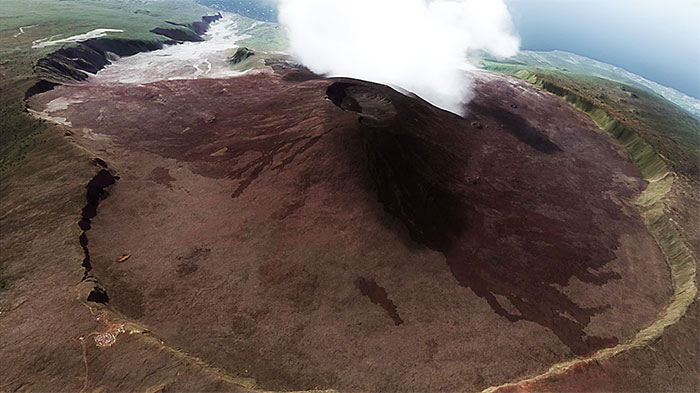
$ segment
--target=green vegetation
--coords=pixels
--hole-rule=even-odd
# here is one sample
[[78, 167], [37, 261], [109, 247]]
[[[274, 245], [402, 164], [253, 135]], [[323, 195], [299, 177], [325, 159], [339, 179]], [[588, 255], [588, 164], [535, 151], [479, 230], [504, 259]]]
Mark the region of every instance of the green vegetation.
[[195, 32], [194, 28], [191, 24], [183, 26], [178, 25], [166, 24], [161, 24], [154, 28], [158, 31], [164, 30], [169, 35], [181, 37], [180, 40], [195, 41], [200, 41], [201, 37]]
[[[17, 284], [37, 279], [36, 264], [51, 266], [63, 263], [73, 264], [78, 268], [82, 253], [76, 241], [78, 228], [75, 224], [76, 215], [84, 202], [85, 194], [84, 186], [94, 173], [88, 154], [65, 140], [61, 128], [30, 116], [25, 110], [24, 97], [27, 90], [39, 81], [32, 69], [37, 60], [61, 46], [54, 46], [38, 49], [31, 48], [34, 41], [49, 38], [60, 39], [102, 28], [122, 29], [124, 33], [110, 33], [108, 37], [149, 41], [162, 41], [166, 38], [147, 32], [167, 20], [186, 23], [197, 20], [210, 11], [190, 0], [175, 0], [176, 7], [165, 7], [165, 2], [124, 0], [1, 0], [0, 5], [0, 201], [2, 205], [0, 216], [2, 231], [0, 238], [0, 312], [5, 313], [15, 309], [25, 302], [25, 295]], [[36, 243], [48, 240], [50, 246], [43, 249]]]
[[[21, 0], [3, 0], [0, 4], [0, 20], [2, 24], [0, 50], [16, 49], [24, 47], [32, 41], [58, 35], [63, 38], [100, 28], [120, 29], [125, 31], [118, 36], [130, 39], [157, 39], [148, 31], [156, 27], [174, 27], [163, 22], [167, 20], [185, 24], [198, 20], [204, 15], [212, 12], [208, 8], [198, 5], [194, 1], [186, 0], [153, 1], [131, 0], [35, 0], [28, 2]], [[19, 27], [37, 25], [24, 31], [25, 33], [17, 37], [12, 36], [18, 32]]]
[[562, 97], [577, 108], [588, 114], [597, 124], [627, 148], [631, 158], [648, 179], [664, 175], [669, 168], [692, 182], [697, 183], [699, 178], [700, 122], [678, 107], [659, 96], [648, 91], [598, 77], [564, 73], [547, 69], [534, 68], [527, 65], [483, 61], [484, 69], [511, 75], [525, 80], [545, 90]]
[[234, 19], [238, 28], [239, 35], [246, 35], [249, 37], [237, 42], [238, 45], [247, 47], [257, 51], [284, 51], [288, 50], [289, 42], [282, 28], [278, 23], [270, 22], [263, 22], [239, 15], [235, 15]]
[[537, 74], [523, 70], [515, 74], [540, 88], [560, 96], [575, 107], [588, 114], [599, 127], [621, 143], [629, 153], [631, 159], [640, 170], [646, 179], [652, 179], [665, 176], [669, 169], [664, 160], [656, 152], [652, 146], [639, 136], [640, 135], [624, 123], [611, 117], [606, 111], [582, 95], [567, 89], [546, 78], [540, 78]]
[[227, 59], [230, 65], [236, 65], [255, 55], [253, 51], [246, 47], [239, 47], [234, 54]]
[[554, 50], [545, 52], [524, 50], [519, 52], [515, 57], [508, 59], [505, 63], [525, 65], [532, 67], [582, 75], [596, 76], [639, 88], [659, 95], [682, 108], [698, 119], [700, 119], [700, 101], [671, 88], [666, 87], [618, 67], [591, 59], [572, 53]]
[[48, 53], [57, 50], [61, 46], [53, 46], [37, 49], [31, 48], [34, 41], [49, 39], [61, 39], [103, 28], [124, 30], [124, 33], [108, 33], [109, 37], [163, 42], [166, 38], [149, 32], [152, 28], [164, 25], [165, 20], [186, 23], [198, 20], [212, 11], [197, 4], [192, 0], [149, 1], [133, 0], [34, 0], [30, 2], [22, 0], [1, 0], [0, 8], [0, 176], [21, 163], [30, 148], [47, 140], [41, 137], [47, 126], [44, 122], [33, 118], [26, 113], [23, 100], [25, 92], [38, 81], [32, 69], [37, 60]]
[[[528, 81], [541, 89], [560, 96], [576, 108], [589, 115], [598, 126], [625, 147], [631, 159], [650, 183], [635, 203], [646, 225], [663, 254], [669, 267], [673, 285], [673, 295], [668, 304], [651, 324], [626, 342], [601, 350], [590, 356], [553, 365], [547, 372], [524, 380], [488, 388], [483, 393], [495, 392], [502, 388], [518, 386], [556, 377], [581, 364], [597, 362], [608, 359], [628, 350], [652, 345], [663, 334], [664, 330], [680, 320], [697, 297], [697, 256], [694, 244], [698, 223], [697, 219], [698, 151], [700, 122], [664, 99], [646, 91], [597, 77], [564, 73], [536, 68], [517, 62], [503, 63], [486, 61], [482, 64], [486, 69], [511, 75]], [[682, 226], [678, 217], [689, 218]]]
[[[237, 42], [240, 47], [254, 52], [254, 56], [248, 56], [241, 59], [241, 61], [230, 61], [232, 68], [236, 71], [246, 71], [252, 69], [265, 67], [265, 60], [285, 58], [289, 56], [281, 52], [289, 51], [289, 42], [282, 28], [278, 23], [270, 22], [260, 22], [237, 14], [234, 19], [238, 28], [238, 35], [247, 37]], [[235, 55], [228, 60], [234, 60]]]
[[[487, 69], [512, 75], [526, 80], [547, 91], [560, 96], [577, 108], [589, 115], [596, 124], [627, 149], [631, 159], [651, 184], [645, 194], [645, 202], [640, 205], [640, 211], [645, 218], [649, 212], [642, 206], [650, 206], [648, 194], [653, 192], [655, 203], [664, 205], [647, 224], [659, 243], [661, 250], [676, 249], [678, 244], [686, 244], [687, 257], [697, 257], [697, 250], [700, 243], [696, 233], [699, 223], [697, 212], [700, 201], [697, 190], [700, 185], [700, 122], [673, 104], [650, 92], [605, 79], [589, 76], [564, 73], [536, 68], [527, 65], [499, 63], [486, 61], [484, 65]], [[660, 195], [656, 182], [673, 180], [670, 186]], [[677, 251], [668, 251], [667, 255], [677, 255]], [[663, 213], [663, 220], [657, 217], [659, 212]]]

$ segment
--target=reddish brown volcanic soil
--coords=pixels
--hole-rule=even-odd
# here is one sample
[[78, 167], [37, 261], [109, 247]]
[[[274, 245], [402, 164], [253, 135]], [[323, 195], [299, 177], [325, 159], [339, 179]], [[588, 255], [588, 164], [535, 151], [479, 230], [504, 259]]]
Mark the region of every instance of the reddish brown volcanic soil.
[[[666, 263], [632, 203], [646, 185], [623, 151], [585, 116], [558, 98], [539, 91], [525, 82], [486, 73], [477, 74], [476, 95], [466, 120], [379, 85], [350, 80], [321, 79], [291, 72], [284, 74], [257, 74], [224, 80], [168, 81], [145, 85], [67, 85], [33, 98], [32, 107], [39, 109], [56, 99], [72, 104], [51, 114], [71, 121], [75, 141], [105, 160], [119, 179], [99, 206], [88, 233], [91, 272], [105, 287], [112, 308], [148, 327], [160, 339], [232, 374], [254, 378], [259, 388], [281, 390], [320, 388], [369, 391], [474, 391], [542, 372], [552, 364], [626, 340], [653, 319], [672, 293]], [[116, 262], [124, 253], [132, 256], [124, 262]]]

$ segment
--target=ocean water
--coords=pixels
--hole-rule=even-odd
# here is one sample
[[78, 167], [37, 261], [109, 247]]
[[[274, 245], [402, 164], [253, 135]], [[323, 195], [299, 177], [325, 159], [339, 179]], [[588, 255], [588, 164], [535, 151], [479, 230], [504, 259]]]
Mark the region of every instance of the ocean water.
[[233, 71], [226, 61], [227, 57], [234, 53], [238, 47], [237, 42], [248, 37], [245, 33], [239, 29], [235, 19], [231, 14], [225, 14], [223, 19], [211, 24], [203, 42], [187, 42], [182, 44], [167, 46], [160, 50], [140, 53], [133, 56], [122, 58], [117, 60], [90, 78], [92, 83], [146, 83], [164, 80], [204, 78], [218, 78], [236, 76], [242, 73]]
[[700, 2], [695, 0], [638, 0], [632, 1], [606, 0], [506, 0], [518, 31], [522, 38], [522, 49], [537, 51], [559, 50], [570, 52], [622, 68], [665, 86], [673, 88], [695, 98], [700, 98]]
[[[505, 0], [513, 16], [516, 28], [522, 38], [522, 49], [537, 51], [559, 50], [574, 53], [622, 68], [668, 87], [673, 88], [695, 98], [700, 98], [700, 8], [700, 0], [638, 0], [634, 1], [612, 0]], [[277, 21], [277, 12], [274, 0], [197, 0], [200, 4], [264, 21]]]
[[254, 19], [269, 22], [277, 22], [277, 7], [272, 1], [268, 0], [197, 0], [198, 3], [209, 7], [215, 9], [234, 13]]

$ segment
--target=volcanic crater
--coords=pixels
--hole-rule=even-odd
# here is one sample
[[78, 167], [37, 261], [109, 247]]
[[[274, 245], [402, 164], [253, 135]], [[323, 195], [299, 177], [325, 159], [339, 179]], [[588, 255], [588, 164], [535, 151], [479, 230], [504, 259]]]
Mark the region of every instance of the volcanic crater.
[[[146, 327], [169, 346], [178, 348], [232, 374], [253, 378], [257, 388], [279, 390], [322, 388], [369, 391], [475, 391], [547, 370], [552, 364], [624, 342], [652, 320], [671, 295], [671, 281], [663, 257], [633, 204], [647, 184], [622, 149], [583, 114], [560, 99], [519, 80], [485, 72], [474, 72], [476, 94], [462, 118], [385, 86], [357, 80], [309, 76], [307, 70], [280, 69], [227, 79], [174, 80], [139, 85], [84, 83], [60, 86], [29, 98], [30, 107], [68, 120], [72, 141], [99, 156], [119, 179], [90, 220], [90, 270], [109, 294], [107, 306]], [[50, 106], [58, 98], [71, 104]]]

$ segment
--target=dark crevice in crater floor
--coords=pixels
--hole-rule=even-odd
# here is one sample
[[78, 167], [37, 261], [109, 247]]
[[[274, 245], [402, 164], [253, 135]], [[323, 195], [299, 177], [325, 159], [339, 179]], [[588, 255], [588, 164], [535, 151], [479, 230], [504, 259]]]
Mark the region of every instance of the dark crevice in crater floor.
[[77, 223], [82, 232], [79, 237], [79, 241], [84, 253], [84, 258], [82, 262], [82, 266], [84, 270], [82, 281], [90, 280], [96, 284], [88, 296], [87, 300], [92, 302], [105, 303], [109, 301], [109, 297], [104, 289], [100, 287], [96, 280], [89, 275], [92, 268], [90, 254], [88, 244], [89, 243], [87, 233], [91, 228], [91, 220], [96, 217], [99, 204], [107, 195], [107, 188], [115, 184], [119, 177], [112, 174], [106, 169], [107, 165], [103, 160], [96, 158], [93, 163], [103, 168], [90, 180], [86, 186], [86, 205], [82, 208], [81, 220]]

